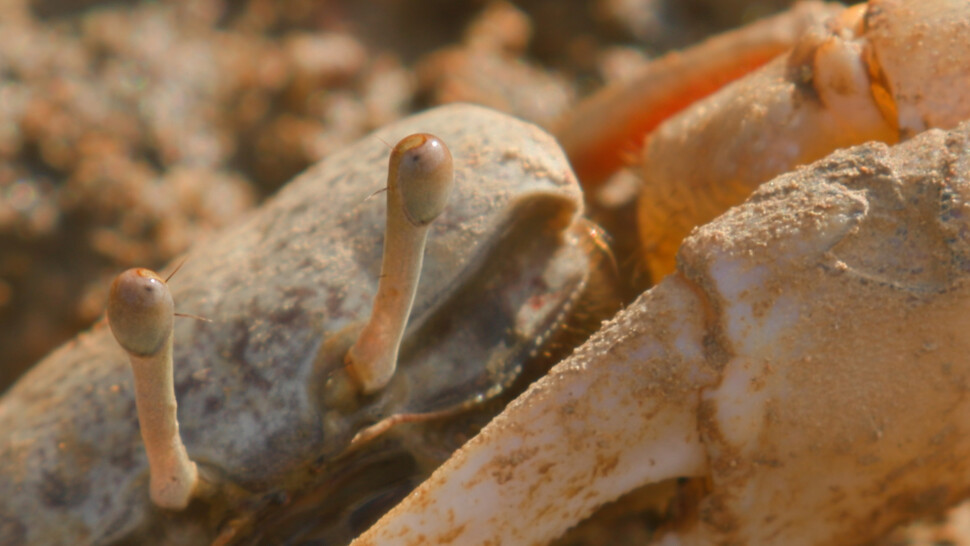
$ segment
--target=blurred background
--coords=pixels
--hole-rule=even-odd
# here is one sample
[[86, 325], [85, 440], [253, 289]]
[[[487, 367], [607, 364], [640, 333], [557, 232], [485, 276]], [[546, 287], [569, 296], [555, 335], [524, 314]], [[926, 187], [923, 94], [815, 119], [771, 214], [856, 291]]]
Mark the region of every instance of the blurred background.
[[463, 100], [488, 105], [548, 127], [578, 100], [608, 82], [626, 78], [651, 57], [786, 7], [786, 0], [524, 0], [517, 2], [474, 0], [376, 0], [372, 2], [321, 0], [176, 0], [170, 1], [0, 0], [0, 392], [36, 360], [102, 317], [107, 289], [114, 275], [133, 265], [159, 269], [195, 242], [246, 213], [302, 169], [388, 122], [437, 104]]

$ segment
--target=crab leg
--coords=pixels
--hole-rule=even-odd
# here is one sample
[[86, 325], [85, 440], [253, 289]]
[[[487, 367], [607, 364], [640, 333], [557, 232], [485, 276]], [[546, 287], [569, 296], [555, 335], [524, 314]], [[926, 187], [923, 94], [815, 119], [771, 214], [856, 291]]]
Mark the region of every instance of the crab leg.
[[940, 510], [964, 497], [970, 478], [970, 338], [970, 155], [970, 124], [950, 133], [932, 131], [893, 149], [875, 144], [843, 152], [763, 186], [749, 201], [696, 232], [683, 246], [678, 271], [643, 296], [511, 405], [355, 544], [541, 544], [559, 535], [600, 505], [638, 486], [674, 476], [706, 476], [713, 487], [692, 521], [681, 522], [660, 540], [672, 544], [855, 544], [873, 540], [900, 522]]
[[804, 33], [792, 51], [667, 121], [649, 136], [643, 149], [641, 167], [644, 183], [639, 199], [638, 224], [648, 267], [655, 280], [673, 270], [676, 251], [692, 227], [706, 223], [731, 206], [739, 204], [761, 184], [800, 165], [822, 158], [834, 150], [874, 140], [892, 144], [929, 128], [950, 128], [970, 116], [970, 99], [965, 91], [970, 85], [970, 36], [965, 29], [970, 17], [970, 4], [962, 0], [874, 0], [854, 7]]
[[638, 154], [645, 136], [668, 118], [734, 80], [747, 74], [789, 49], [806, 28], [842, 10], [840, 5], [805, 2], [779, 15], [761, 20], [741, 29], [719, 35], [688, 49], [668, 54], [646, 66], [633, 80], [608, 86], [585, 101], [566, 119], [561, 122], [555, 133], [571, 162], [578, 177], [587, 188], [598, 185]]

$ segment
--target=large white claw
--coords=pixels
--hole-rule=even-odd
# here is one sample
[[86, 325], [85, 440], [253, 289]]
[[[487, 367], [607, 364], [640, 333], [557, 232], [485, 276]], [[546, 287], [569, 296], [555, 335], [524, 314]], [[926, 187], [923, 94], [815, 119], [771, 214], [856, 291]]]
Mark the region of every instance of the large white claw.
[[[568, 360], [557, 367], [515, 401], [406, 500], [354, 544], [441, 544], [453, 539], [455, 544], [511, 543], [524, 544], [553, 538], [599, 505], [613, 499], [637, 485], [672, 477], [700, 475], [707, 472], [704, 450], [695, 426], [700, 382], [714, 377], [713, 370], [706, 370], [701, 348], [704, 330], [700, 303], [683, 280], [671, 279], [642, 298], [639, 305], [622, 315]], [[646, 307], [663, 309], [663, 313], [647, 313]]]
[[839, 153], [763, 186], [744, 204], [694, 233], [681, 250], [678, 272], [647, 293], [522, 396], [355, 544], [534, 544], [549, 541], [592, 512], [595, 507], [641, 485], [674, 476], [706, 476], [712, 486], [692, 521], [680, 521], [660, 541], [673, 544], [855, 544], [876, 538], [900, 522], [942, 510], [970, 492], [970, 136], [970, 124], [950, 132], [932, 131], [894, 149], [875, 143]]

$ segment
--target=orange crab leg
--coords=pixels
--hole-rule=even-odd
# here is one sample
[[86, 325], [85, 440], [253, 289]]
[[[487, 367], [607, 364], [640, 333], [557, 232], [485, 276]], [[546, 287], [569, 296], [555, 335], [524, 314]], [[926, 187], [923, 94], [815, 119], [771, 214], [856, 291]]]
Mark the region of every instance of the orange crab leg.
[[709, 39], [684, 51], [670, 53], [646, 66], [634, 80], [608, 86], [585, 101], [554, 131], [585, 188], [597, 187], [611, 174], [637, 156], [646, 135], [664, 121], [688, 106], [763, 65], [790, 48], [805, 28], [815, 22], [841, 10], [841, 6], [817, 3], [805, 3], [790, 11]]

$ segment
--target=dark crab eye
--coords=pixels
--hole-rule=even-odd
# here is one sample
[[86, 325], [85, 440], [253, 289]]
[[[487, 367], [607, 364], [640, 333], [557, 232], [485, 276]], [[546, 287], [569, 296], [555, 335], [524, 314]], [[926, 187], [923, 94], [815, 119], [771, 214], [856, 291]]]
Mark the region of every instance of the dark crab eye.
[[134, 268], [121, 273], [112, 283], [108, 299], [107, 314], [110, 327], [119, 344], [128, 352], [140, 356], [147, 356], [155, 354], [159, 351], [171, 333], [173, 328], [174, 306], [171, 294], [164, 280], [151, 270], [140, 268]]

